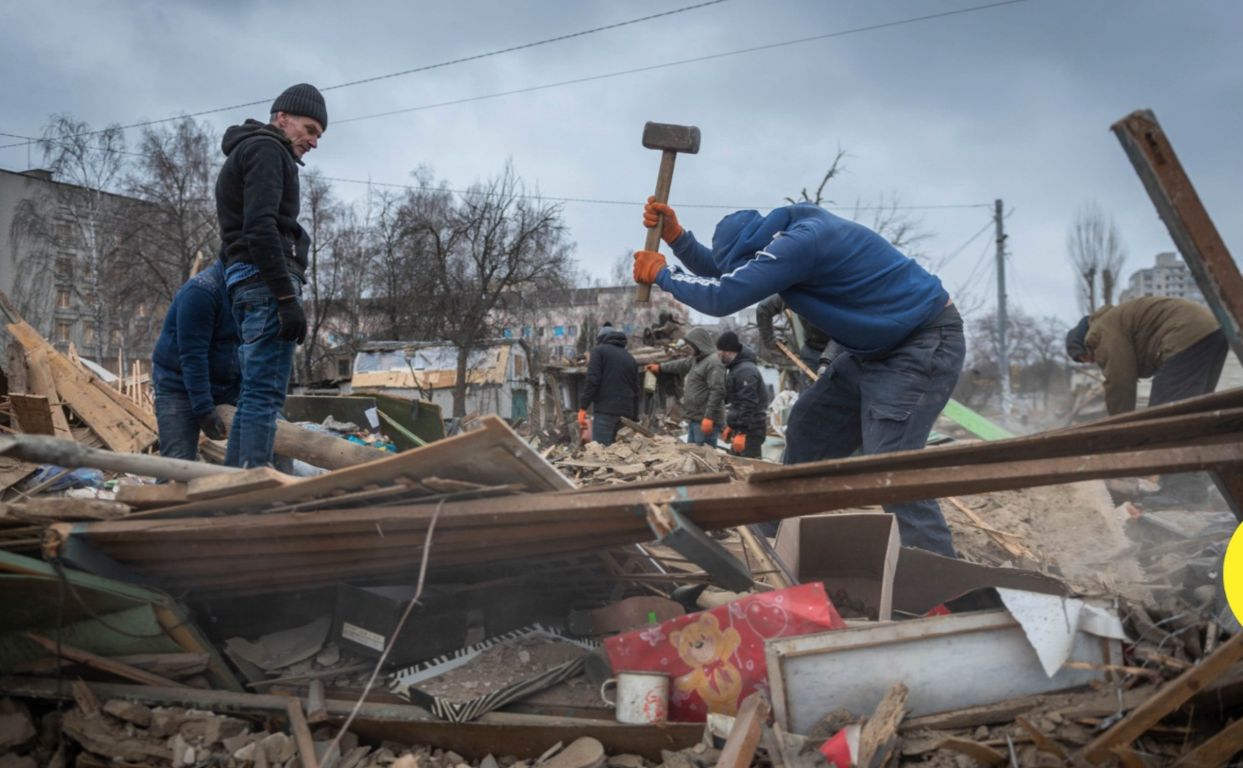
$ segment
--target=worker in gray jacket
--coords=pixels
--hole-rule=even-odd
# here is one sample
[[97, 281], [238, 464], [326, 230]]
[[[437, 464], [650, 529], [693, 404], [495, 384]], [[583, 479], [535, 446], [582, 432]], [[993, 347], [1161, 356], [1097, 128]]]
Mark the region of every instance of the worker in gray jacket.
[[725, 412], [724, 407], [726, 372], [723, 364], [715, 353], [715, 339], [709, 330], [701, 327], [694, 327], [687, 334], [684, 339], [694, 352], [691, 356], [662, 363], [653, 363], [646, 366], [647, 370], [655, 374], [664, 373], [684, 376], [682, 406], [684, 414], [688, 421], [688, 442], [692, 444], [706, 444], [715, 447], [717, 436], [724, 423]]

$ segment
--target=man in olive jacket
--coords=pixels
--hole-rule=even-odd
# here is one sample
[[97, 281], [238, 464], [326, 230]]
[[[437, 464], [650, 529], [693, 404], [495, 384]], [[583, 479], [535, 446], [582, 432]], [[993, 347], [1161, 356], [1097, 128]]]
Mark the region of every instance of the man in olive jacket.
[[1144, 297], [1112, 306], [1106, 306], [1083, 318], [1067, 335], [1067, 354], [1078, 362], [1094, 362], [1103, 370], [1107, 411], [1112, 415], [1128, 412], [1136, 409], [1136, 391], [1139, 378], [1153, 377], [1149, 405], [1154, 406], [1212, 392], [1216, 387], [1229, 347], [1218, 322], [1206, 307], [1187, 299], [1162, 297]]
[[715, 353], [715, 341], [710, 331], [701, 327], [694, 327], [687, 333], [685, 340], [694, 352], [691, 356], [662, 363], [653, 363], [646, 366], [647, 370], [653, 373], [667, 373], [684, 376], [682, 406], [684, 414], [688, 421], [688, 442], [692, 444], [704, 444], [715, 446], [719, 430], [723, 428], [725, 415], [724, 404], [725, 399], [726, 377], [725, 367]]

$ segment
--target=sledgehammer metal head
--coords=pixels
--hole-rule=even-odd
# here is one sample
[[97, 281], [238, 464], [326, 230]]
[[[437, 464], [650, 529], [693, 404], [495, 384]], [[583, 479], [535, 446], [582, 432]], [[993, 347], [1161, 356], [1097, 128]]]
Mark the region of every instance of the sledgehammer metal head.
[[[668, 199], [676, 154], [681, 153], [696, 154], [699, 150], [701, 133], [698, 127], [650, 122], [645, 124], [642, 140], [642, 144], [645, 148], [663, 150], [654, 197], [657, 202], [666, 203]], [[663, 225], [662, 215], [656, 225], [648, 230], [645, 246], [645, 250], [653, 251], [658, 249]], [[650, 300], [650, 285], [639, 284], [636, 294], [636, 302], [645, 303]]]
[[656, 149], [695, 154], [699, 151], [701, 134], [699, 127], [649, 122], [645, 124], [642, 140], [642, 144], [645, 148]]

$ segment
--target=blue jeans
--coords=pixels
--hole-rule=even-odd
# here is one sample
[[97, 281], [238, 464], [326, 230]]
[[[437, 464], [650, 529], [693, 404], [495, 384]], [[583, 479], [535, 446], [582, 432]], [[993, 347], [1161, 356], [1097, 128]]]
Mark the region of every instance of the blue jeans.
[[610, 445], [615, 441], [617, 429], [620, 423], [620, 415], [594, 413], [592, 419], [592, 440], [605, 446]]
[[[257, 282], [234, 287], [231, 291], [232, 310], [241, 342], [238, 350], [241, 373], [241, 388], [236, 411], [229, 434], [226, 462], [228, 466], [245, 467], [271, 466], [276, 428], [275, 422], [283, 407], [293, 364], [295, 343], [280, 339], [277, 303], [265, 284]], [[295, 280], [295, 289], [300, 293], [300, 287]]]
[[[840, 354], [809, 389], [803, 392], [791, 410], [787, 426], [785, 464], [791, 464], [846, 457], [858, 449], [865, 455], [923, 448], [934, 423], [948, 401], [959, 376], [965, 355], [965, 344], [961, 324], [919, 329], [881, 360], [861, 360], [849, 352]], [[885, 505], [884, 509], [897, 517], [902, 545], [921, 548], [955, 558], [951, 535], [936, 499]]]
[[714, 423], [713, 431], [709, 434], [705, 435], [701, 428], [701, 420], [691, 420], [688, 424], [688, 443], [696, 445], [704, 444], [715, 447], [719, 432], [719, 427]]
[[155, 412], [158, 426], [160, 455], [166, 457], [193, 460], [198, 459], [198, 444], [200, 429], [197, 418], [193, 415], [190, 400], [179, 378], [157, 372], [153, 373], [153, 387], [155, 395]]

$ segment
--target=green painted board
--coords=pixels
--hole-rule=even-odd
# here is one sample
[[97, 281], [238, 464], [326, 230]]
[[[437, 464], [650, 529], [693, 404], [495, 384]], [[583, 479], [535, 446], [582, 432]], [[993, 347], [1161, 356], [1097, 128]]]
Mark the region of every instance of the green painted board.
[[[122, 655], [134, 653], [191, 651], [208, 653], [211, 658], [206, 674], [215, 687], [235, 691], [244, 690], [210, 642], [189, 619], [185, 610], [165, 593], [72, 569], [62, 571], [68, 583], [62, 589], [56, 569], [43, 561], [0, 550], [0, 671], [9, 658], [28, 659], [28, 640], [15, 641], [12, 636], [23, 631], [44, 630], [52, 636], [59, 621], [63, 633], [71, 632], [76, 643], [69, 640], [70, 634], [61, 634], [64, 642], [101, 655]], [[168, 611], [181, 626], [193, 647], [186, 647], [163, 632], [156, 618], [156, 608]], [[154, 637], [126, 637], [132, 635], [158, 635]]]
[[1014, 437], [1014, 435], [1000, 426], [955, 400], [950, 399], [941, 415], [955, 423], [977, 437], [987, 441], [1004, 439]]

